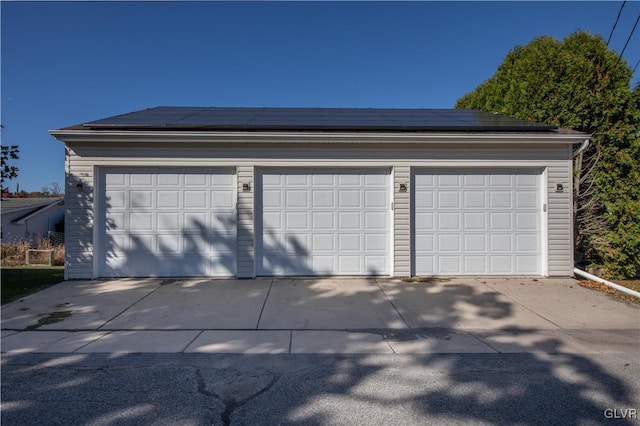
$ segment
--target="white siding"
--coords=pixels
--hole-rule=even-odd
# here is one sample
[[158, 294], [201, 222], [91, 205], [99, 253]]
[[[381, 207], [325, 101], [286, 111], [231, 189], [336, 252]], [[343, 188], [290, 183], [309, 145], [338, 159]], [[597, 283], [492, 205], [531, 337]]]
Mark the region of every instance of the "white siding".
[[[94, 165], [78, 155], [70, 148], [66, 158], [67, 166], [65, 197], [65, 279], [74, 279], [95, 278], [93, 267], [94, 253], [93, 241], [94, 237], [93, 228], [94, 219], [93, 212], [94, 205], [93, 200]], [[77, 189], [77, 184], [82, 184], [82, 190]]]
[[[242, 165], [237, 168], [238, 184], [238, 202], [237, 206], [238, 214], [238, 227], [237, 234], [238, 238], [237, 261], [238, 278], [251, 278], [255, 277], [254, 261], [255, 257], [254, 224], [254, 168], [250, 165]], [[248, 190], [243, 189], [243, 184], [249, 185]]]
[[[334, 143], [318, 144], [229, 144], [209, 145], [201, 143], [175, 144], [147, 143], [141, 144], [73, 143], [68, 146], [66, 199], [67, 263], [66, 273], [69, 279], [95, 278], [93, 255], [93, 192], [95, 167], [111, 166], [200, 167], [231, 166], [238, 167], [238, 275], [242, 277], [254, 277], [254, 242], [253, 179], [254, 167], [392, 167], [394, 177], [394, 276], [408, 275], [410, 270], [409, 187], [406, 193], [399, 193], [399, 183], [409, 183], [409, 167], [472, 167], [480, 164], [484, 167], [539, 167], [548, 169], [548, 275], [570, 276], [573, 268], [571, 226], [572, 217], [571, 200], [571, 149], [567, 144], [508, 145], [485, 144], [461, 145], [434, 144], [424, 145], [399, 143], [381, 144], [350, 144], [346, 141], [341, 144]], [[242, 184], [246, 181], [252, 184], [251, 192], [242, 192]], [[556, 183], [563, 183], [564, 192], [556, 192]], [[82, 182], [84, 187], [81, 192], [76, 189], [77, 182]]]
[[[571, 276], [574, 262], [573, 257], [572, 204], [572, 161], [550, 163], [548, 169], [548, 272], [549, 276]], [[557, 191], [557, 184], [561, 184], [563, 188], [562, 192]]]
[[[394, 270], [393, 272], [395, 276], [409, 276], [411, 272], [410, 228], [410, 195], [411, 191], [410, 184], [410, 167], [406, 164], [396, 164], [394, 168], [394, 241], [393, 245], [394, 249]], [[403, 193], [400, 190], [400, 184], [407, 186]]]

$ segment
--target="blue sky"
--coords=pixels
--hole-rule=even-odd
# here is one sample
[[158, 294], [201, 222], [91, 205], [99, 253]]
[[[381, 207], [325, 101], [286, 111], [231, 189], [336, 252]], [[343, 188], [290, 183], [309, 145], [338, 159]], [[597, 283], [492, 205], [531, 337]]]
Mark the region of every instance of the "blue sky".
[[[452, 108], [456, 100], [493, 75], [506, 54], [517, 45], [526, 44], [537, 36], [550, 35], [560, 39], [579, 29], [608, 38], [622, 2], [263, 2], [1, 2], [1, 95], [2, 145], [20, 145], [19, 177], [5, 185], [34, 192], [54, 182], [64, 183], [64, 145], [47, 134], [49, 130], [154, 106], [248, 106]], [[640, 2], [627, 2], [609, 46], [620, 53], [640, 12]], [[640, 28], [637, 28], [623, 55], [632, 68], [640, 58]]]

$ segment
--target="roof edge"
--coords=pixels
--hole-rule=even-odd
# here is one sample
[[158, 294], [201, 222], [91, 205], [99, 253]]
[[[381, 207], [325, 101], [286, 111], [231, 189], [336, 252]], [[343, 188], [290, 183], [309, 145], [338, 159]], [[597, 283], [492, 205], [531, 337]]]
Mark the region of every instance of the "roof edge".
[[555, 131], [537, 132], [348, 132], [268, 132], [183, 131], [135, 130], [97, 130], [61, 129], [48, 131], [52, 136], [65, 143], [82, 142], [97, 142], [176, 143], [292, 143], [326, 143], [331, 142], [354, 143], [386, 143], [393, 142], [416, 143], [495, 143], [516, 142], [581, 143], [586, 139], [590, 139], [592, 135], [561, 129]]

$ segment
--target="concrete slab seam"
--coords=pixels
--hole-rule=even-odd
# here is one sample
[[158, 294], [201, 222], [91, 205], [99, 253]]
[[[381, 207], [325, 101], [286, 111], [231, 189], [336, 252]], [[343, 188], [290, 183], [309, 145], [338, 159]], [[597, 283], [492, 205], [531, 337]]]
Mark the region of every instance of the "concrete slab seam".
[[474, 333], [472, 332], [464, 332], [474, 338], [485, 345], [489, 347], [489, 348], [497, 353], [501, 354], [502, 352], [487, 342], [482, 339]]
[[255, 329], [259, 329], [259, 325], [262, 318], [263, 313], [267, 303], [274, 280], [275, 279], [271, 279], [270, 282], [269, 287], [262, 306], [260, 312], [259, 316]]
[[374, 280], [387, 301], [388, 301], [397, 313], [408, 328], [411, 329], [411, 325], [407, 322], [403, 315], [400, 313], [398, 309], [388, 296], [380, 284], [377, 278], [374, 278]]
[[205, 330], [201, 330], [191, 341], [187, 343], [187, 344], [180, 352], [180, 353], [184, 353], [185, 350], [190, 346], [203, 334]]
[[479, 278], [474, 279], [481, 284], [485, 286], [491, 290], [498, 293], [511, 301], [515, 304], [520, 306], [542, 319], [548, 322], [553, 325], [559, 329], [563, 329], [564, 328], [549, 319], [541, 315], [537, 312], [504, 293], [500, 292], [499, 290], [488, 285], [486, 280], [481, 282]]
[[89, 345], [95, 343], [99, 341], [108, 335], [112, 334], [112, 331], [109, 331], [104, 334], [96, 339], [93, 340], [73, 350], [71, 353], [76, 353], [76, 351], [79, 351]]
[[99, 330], [106, 325], [120, 316], [127, 311], [140, 302], [153, 294], [157, 291], [162, 288], [162, 285], [158, 284], [158, 287], [140, 298], [140, 299], [136, 301], [119, 313], [115, 315], [115, 316], [108, 320], [103, 324], [99, 327], [95, 330]]

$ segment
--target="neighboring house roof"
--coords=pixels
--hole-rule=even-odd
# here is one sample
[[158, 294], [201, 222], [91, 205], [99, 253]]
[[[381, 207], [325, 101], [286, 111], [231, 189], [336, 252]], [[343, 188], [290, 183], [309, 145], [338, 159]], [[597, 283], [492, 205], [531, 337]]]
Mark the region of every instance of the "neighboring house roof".
[[57, 205], [63, 205], [64, 202], [62, 197], [56, 197], [54, 198], [3, 198], [0, 202], [0, 208], [1, 214], [24, 212], [24, 215], [17, 218], [12, 221], [14, 223], [20, 223]]
[[363, 108], [251, 108], [229, 107], [176, 107], [167, 106], [151, 108], [115, 116], [70, 127], [62, 130], [213, 130], [268, 131], [272, 130], [291, 131], [410, 131], [435, 132], [446, 131], [471, 132], [558, 132], [557, 127], [470, 109], [385, 109]]

